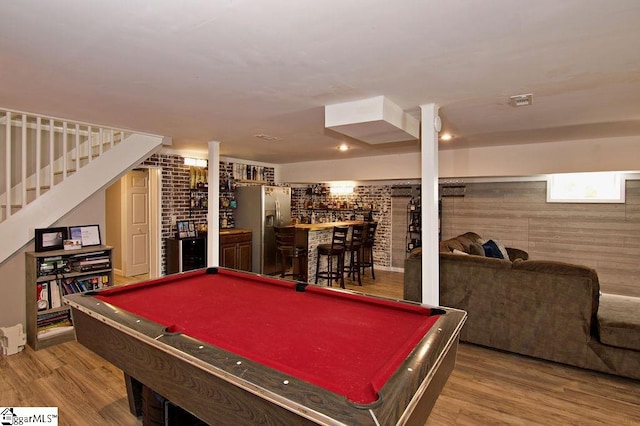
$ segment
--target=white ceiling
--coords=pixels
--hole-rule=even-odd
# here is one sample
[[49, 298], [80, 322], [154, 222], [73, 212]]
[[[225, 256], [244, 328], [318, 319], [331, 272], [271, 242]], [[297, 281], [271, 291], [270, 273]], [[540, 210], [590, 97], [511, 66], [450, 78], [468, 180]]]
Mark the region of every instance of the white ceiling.
[[[135, 130], [173, 137], [175, 148], [206, 151], [208, 140], [220, 141], [223, 156], [273, 163], [283, 163], [419, 151], [418, 141], [368, 145], [324, 128], [324, 105], [382, 95], [419, 119], [421, 104], [438, 103], [444, 131], [452, 132], [455, 138], [439, 147], [483, 146], [616, 136], [640, 135], [640, 0], [225, 0], [173, 1], [161, 0], [22, 0], [0, 2], [0, 107]], [[533, 105], [516, 109], [508, 105], [509, 95], [533, 93]], [[352, 149], [344, 153], [336, 149], [345, 139]], [[259, 134], [278, 137], [274, 142], [254, 137]]]

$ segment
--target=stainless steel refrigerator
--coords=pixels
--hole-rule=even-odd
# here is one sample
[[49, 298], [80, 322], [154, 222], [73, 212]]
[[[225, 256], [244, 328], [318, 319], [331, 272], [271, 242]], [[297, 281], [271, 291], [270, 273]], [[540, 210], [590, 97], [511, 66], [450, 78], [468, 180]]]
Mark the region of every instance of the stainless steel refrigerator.
[[291, 220], [291, 189], [287, 187], [267, 186], [247, 186], [236, 188], [235, 197], [237, 204], [237, 209], [235, 213], [235, 226], [252, 230], [252, 272], [264, 274], [274, 274], [280, 271], [277, 255], [274, 226], [282, 226], [289, 225]]

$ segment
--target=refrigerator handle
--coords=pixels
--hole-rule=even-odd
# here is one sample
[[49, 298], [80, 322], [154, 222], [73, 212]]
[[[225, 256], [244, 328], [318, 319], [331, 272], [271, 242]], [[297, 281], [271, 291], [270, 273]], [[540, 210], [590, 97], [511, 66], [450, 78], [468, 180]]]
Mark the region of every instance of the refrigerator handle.
[[281, 218], [280, 205], [279, 200], [276, 199], [275, 202], [275, 218], [276, 226], [280, 227], [281, 225]]

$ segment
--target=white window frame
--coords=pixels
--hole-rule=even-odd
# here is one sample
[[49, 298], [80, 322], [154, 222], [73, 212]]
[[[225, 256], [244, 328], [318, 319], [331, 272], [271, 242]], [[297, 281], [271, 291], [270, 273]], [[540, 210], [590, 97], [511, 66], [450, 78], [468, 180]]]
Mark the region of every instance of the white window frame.
[[[626, 177], [624, 173], [618, 172], [591, 172], [589, 173], [574, 173], [554, 174], [547, 176], [547, 202], [552, 203], [625, 203], [625, 189]], [[584, 182], [592, 179], [601, 179], [599, 188], [592, 186]], [[603, 184], [609, 186], [603, 188]]]

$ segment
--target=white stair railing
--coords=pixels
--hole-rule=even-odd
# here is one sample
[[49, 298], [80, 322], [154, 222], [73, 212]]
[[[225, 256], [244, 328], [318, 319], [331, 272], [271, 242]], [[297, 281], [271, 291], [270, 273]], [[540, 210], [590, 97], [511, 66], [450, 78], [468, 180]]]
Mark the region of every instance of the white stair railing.
[[74, 122], [62, 119], [42, 116], [0, 108], [0, 163], [4, 171], [0, 176], [0, 222], [9, 218], [48, 191], [125, 139], [130, 133], [124, 130], [98, 126], [80, 122]]

